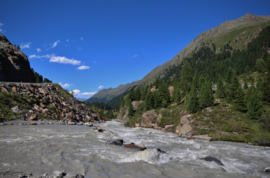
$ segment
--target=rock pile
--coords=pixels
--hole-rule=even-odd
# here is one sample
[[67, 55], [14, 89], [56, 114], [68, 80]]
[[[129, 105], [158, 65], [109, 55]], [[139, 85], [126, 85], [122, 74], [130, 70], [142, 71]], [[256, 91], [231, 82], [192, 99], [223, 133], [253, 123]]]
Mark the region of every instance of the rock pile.
[[80, 102], [75, 98], [71, 96], [67, 97], [63, 97], [59, 90], [55, 85], [49, 84], [42, 84], [20, 83], [0, 83], [0, 91], [6, 93], [13, 92], [16, 96], [21, 97], [19, 96], [27, 95], [31, 98], [36, 99], [34, 100], [38, 102], [33, 103], [33, 101], [29, 99], [27, 101], [32, 107], [32, 109], [27, 111], [23, 110], [22, 111], [16, 106], [12, 108], [13, 112], [21, 114], [20, 118], [25, 119], [23, 120], [37, 121], [40, 116], [50, 119], [61, 121], [69, 125], [74, 125], [78, 123], [86, 123], [86, 122], [90, 123], [99, 120], [96, 114], [88, 108], [87, 109], [86, 105]]

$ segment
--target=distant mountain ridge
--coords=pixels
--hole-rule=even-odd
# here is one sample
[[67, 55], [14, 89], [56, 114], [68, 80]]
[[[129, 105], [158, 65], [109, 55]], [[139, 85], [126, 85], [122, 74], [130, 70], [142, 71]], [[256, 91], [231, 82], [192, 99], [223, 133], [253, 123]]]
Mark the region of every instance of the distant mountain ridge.
[[120, 85], [116, 88], [112, 88], [104, 89], [101, 90], [90, 98], [85, 101], [86, 102], [92, 103], [95, 102], [102, 102], [106, 103], [108, 102], [115, 97], [116, 97], [124, 93], [124, 92], [132, 87], [136, 86], [140, 81], [141, 80], [138, 80], [124, 85]]

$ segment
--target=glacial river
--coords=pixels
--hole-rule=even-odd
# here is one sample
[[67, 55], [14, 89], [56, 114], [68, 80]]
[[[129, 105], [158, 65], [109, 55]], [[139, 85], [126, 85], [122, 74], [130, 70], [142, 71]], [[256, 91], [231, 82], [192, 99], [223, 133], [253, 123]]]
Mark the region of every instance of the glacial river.
[[[83, 126], [49, 125], [25, 126], [0, 126], [0, 171], [10, 170], [43, 175], [45, 172], [52, 176], [55, 171], [72, 172], [95, 178], [102, 177], [119, 178], [140, 177], [144, 178], [149, 177], [173, 178], [180, 177], [187, 178], [191, 177], [208, 178], [214, 178], [229, 177], [233, 178], [252, 177], [270, 177], [269, 173], [264, 172], [264, 167], [270, 167], [270, 147], [259, 147], [241, 143], [223, 142], [212, 142], [201, 140], [188, 140], [183, 138], [179, 138], [176, 134], [151, 129], [141, 128], [128, 128], [116, 121], [112, 121], [95, 125], [105, 130], [104, 132], [98, 132], [91, 127]], [[122, 139], [127, 143], [133, 142], [137, 144], [143, 143], [148, 149], [144, 151], [139, 151], [118, 146], [104, 144], [109, 140], [114, 140], [117, 139]], [[210, 156], [217, 158], [222, 162], [223, 166], [216, 163], [198, 159]], [[166, 154], [158, 152], [156, 148], [166, 151]]]

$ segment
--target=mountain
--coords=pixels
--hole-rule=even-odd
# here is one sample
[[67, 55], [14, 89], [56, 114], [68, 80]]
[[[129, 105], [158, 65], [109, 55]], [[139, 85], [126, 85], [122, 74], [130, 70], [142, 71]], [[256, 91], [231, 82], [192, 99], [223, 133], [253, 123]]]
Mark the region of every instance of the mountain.
[[136, 86], [141, 81], [139, 80], [124, 85], [120, 85], [116, 88], [110, 88], [101, 90], [97, 93], [87, 100], [85, 102], [93, 103], [94, 102], [102, 102], [106, 103], [110, 101], [112, 99], [124, 93], [124, 92], [132, 87]]
[[130, 84], [122, 85], [114, 89], [111, 88], [102, 90], [86, 101], [90, 102], [94, 102], [96, 101], [100, 102], [111, 103], [110, 100], [111, 100], [115, 103], [119, 103], [121, 97], [119, 96], [122, 94], [129, 88], [136, 85], [142, 85], [152, 83], [156, 78], [167, 79], [174, 76], [173, 69], [177, 68], [182, 63], [185, 58], [190, 57], [193, 53], [198, 51], [202, 47], [207, 46], [211, 46], [211, 49], [215, 44], [216, 52], [217, 53], [221, 52], [225, 45], [229, 43], [232, 48], [241, 50], [246, 48], [248, 43], [252, 41], [252, 39], [256, 38], [261, 30], [268, 25], [270, 25], [270, 16], [258, 16], [251, 14], [247, 14], [242, 17], [235, 20], [226, 21], [218, 26], [206, 31], [199, 35], [174, 57], [162, 65], [157, 67], [145, 76], [142, 80], [138, 81], [133, 85]]
[[262, 28], [270, 24], [270, 16], [258, 16], [251, 14], [246, 14], [246, 15], [236, 20], [226, 21], [218, 26], [206, 31], [199, 35], [174, 57], [162, 65], [155, 68], [149, 73], [140, 81], [139, 85], [146, 83], [148, 84], [154, 81], [157, 77], [164, 78], [167, 74], [170, 69], [181, 64], [182, 61], [202, 46], [207, 45], [214, 43], [216, 46], [216, 52], [217, 54], [225, 44], [231, 42], [235, 42], [231, 46], [235, 49], [245, 49], [248, 43], [254, 38], [258, 35]]
[[9, 41], [4, 35], [0, 34], [0, 81], [15, 82], [35, 82], [34, 74], [30, 67], [30, 64], [27, 57], [24, 53], [19, 50], [19, 47], [12, 45]]

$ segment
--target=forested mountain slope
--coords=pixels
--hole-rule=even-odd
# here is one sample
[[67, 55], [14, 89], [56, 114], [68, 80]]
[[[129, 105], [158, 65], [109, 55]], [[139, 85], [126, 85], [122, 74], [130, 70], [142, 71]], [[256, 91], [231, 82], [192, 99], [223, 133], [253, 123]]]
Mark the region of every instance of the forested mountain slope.
[[258, 35], [262, 28], [270, 24], [270, 16], [258, 16], [251, 14], [246, 14], [246, 15], [238, 19], [224, 22], [218, 26], [206, 31], [199, 35], [173, 58], [167, 62], [162, 65], [155, 68], [142, 79], [139, 84], [141, 85], [145, 83], [149, 84], [154, 81], [157, 77], [162, 78], [168, 75], [168, 71], [175, 66], [180, 65], [184, 58], [189, 57], [192, 53], [197, 51], [199, 49], [204, 46], [209, 46], [212, 48], [214, 47], [209, 45], [214, 42], [215, 46], [215, 53], [221, 52], [227, 42], [235, 49], [245, 49], [248, 43], [254, 38]]

